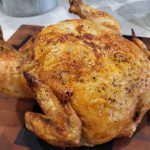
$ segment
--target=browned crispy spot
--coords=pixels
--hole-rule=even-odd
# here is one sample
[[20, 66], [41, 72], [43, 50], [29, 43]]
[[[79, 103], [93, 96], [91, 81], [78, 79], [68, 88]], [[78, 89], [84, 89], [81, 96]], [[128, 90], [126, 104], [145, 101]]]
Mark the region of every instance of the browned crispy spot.
[[64, 42], [68, 40], [69, 40], [70, 36], [71, 37], [75, 35], [73, 33], [70, 33], [66, 34], [60, 37], [59, 41], [63, 43]]
[[81, 33], [83, 29], [83, 25], [78, 25], [76, 28], [76, 30], [80, 33]]
[[24, 71], [23, 70], [23, 74], [28, 83], [29, 86], [32, 87], [36, 87], [40, 84], [39, 83], [36, 79], [35, 77]]
[[45, 123], [45, 125], [49, 125], [52, 124], [52, 120], [51, 120], [47, 118], [40, 117], [41, 120], [43, 120], [41, 121]]
[[118, 52], [117, 51], [114, 55], [114, 57], [113, 57], [115, 61], [120, 62], [128, 62], [129, 60], [125, 55], [125, 54]]
[[89, 33], [87, 33], [83, 35], [83, 38], [91, 40], [93, 39], [93, 35]]
[[73, 91], [72, 91], [69, 89], [65, 91], [66, 95], [69, 97], [73, 96]]
[[64, 91], [64, 94], [63, 94], [61, 103], [63, 104], [67, 104], [70, 100], [71, 96], [73, 96], [73, 91], [72, 91], [69, 89], [68, 89]]

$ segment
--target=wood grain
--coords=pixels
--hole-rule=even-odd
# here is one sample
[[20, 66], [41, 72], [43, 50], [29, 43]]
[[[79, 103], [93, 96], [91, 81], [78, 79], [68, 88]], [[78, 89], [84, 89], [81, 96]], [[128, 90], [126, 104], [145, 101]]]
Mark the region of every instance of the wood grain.
[[27, 25], [23, 25], [19, 27], [17, 31], [13, 34], [7, 42], [11, 45], [15, 46], [13, 47], [18, 47], [16, 46], [20, 47], [21, 44], [22, 46], [22, 42], [24, 45], [24, 39], [25, 41], [27, 37], [35, 36], [43, 27], [44, 26], [39, 26]]

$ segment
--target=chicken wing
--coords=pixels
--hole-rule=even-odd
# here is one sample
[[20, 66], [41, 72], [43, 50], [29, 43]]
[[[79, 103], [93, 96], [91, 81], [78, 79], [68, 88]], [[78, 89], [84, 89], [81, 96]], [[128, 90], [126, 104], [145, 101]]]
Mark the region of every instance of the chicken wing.
[[26, 127], [33, 132], [38, 136], [46, 141], [51, 144], [54, 145], [62, 147], [69, 146], [80, 146], [81, 130], [82, 125], [80, 120], [76, 113], [73, 109], [69, 102], [69, 101], [66, 100], [66, 102], [62, 104], [60, 102], [49, 87], [45, 85], [26, 72], [23, 73], [25, 77], [28, 82], [30, 88], [31, 88], [35, 95], [35, 97], [37, 101], [41, 107], [44, 113], [45, 114], [40, 114], [31, 112], [27, 112], [25, 116], [26, 123]]

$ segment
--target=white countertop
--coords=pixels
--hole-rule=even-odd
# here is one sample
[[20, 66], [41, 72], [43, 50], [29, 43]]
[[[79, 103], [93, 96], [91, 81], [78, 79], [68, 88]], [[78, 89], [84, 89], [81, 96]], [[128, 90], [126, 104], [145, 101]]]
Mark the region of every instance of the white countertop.
[[[141, 36], [150, 37], [150, 0], [88, 0], [86, 1], [94, 7], [104, 10], [109, 13], [110, 13], [114, 16], [120, 21], [122, 28], [122, 33], [125, 34], [130, 35], [131, 33], [131, 29], [132, 27], [135, 31], [137, 36]], [[6, 40], [16, 31], [19, 26], [23, 24], [38, 25], [46, 26], [52, 24], [54, 24], [60, 21], [67, 19], [78, 18], [77, 16], [68, 13], [68, 9], [69, 5], [68, 4], [68, 0], [59, 0], [59, 3], [57, 7], [49, 12], [42, 15], [31, 17], [26, 17], [22, 18], [12, 17], [5, 15], [0, 9], [0, 23], [2, 27], [4, 35], [5, 40]]]

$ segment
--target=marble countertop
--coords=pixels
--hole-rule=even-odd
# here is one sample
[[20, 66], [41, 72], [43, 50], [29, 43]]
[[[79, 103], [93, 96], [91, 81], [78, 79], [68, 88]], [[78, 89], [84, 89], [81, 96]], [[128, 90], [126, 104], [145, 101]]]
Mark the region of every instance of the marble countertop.
[[[131, 33], [131, 29], [132, 27], [135, 31], [137, 36], [139, 36], [150, 37], [150, 0], [86, 0], [90, 5], [96, 8], [101, 9], [111, 14], [117, 18], [120, 21], [122, 29], [122, 33], [128, 35], [132, 34]], [[4, 35], [5, 40], [7, 40], [17, 29], [17, 28], [23, 24], [38, 25], [46, 26], [49, 25], [54, 24], [60, 21], [67, 19], [78, 18], [78, 17], [72, 14], [69, 14], [68, 11], [69, 6], [68, 4], [68, 0], [59, 0], [58, 6], [54, 9], [42, 15], [37, 16], [20, 18], [8, 16], [4, 14], [2, 10], [0, 10], [0, 24], [1, 24]]]

